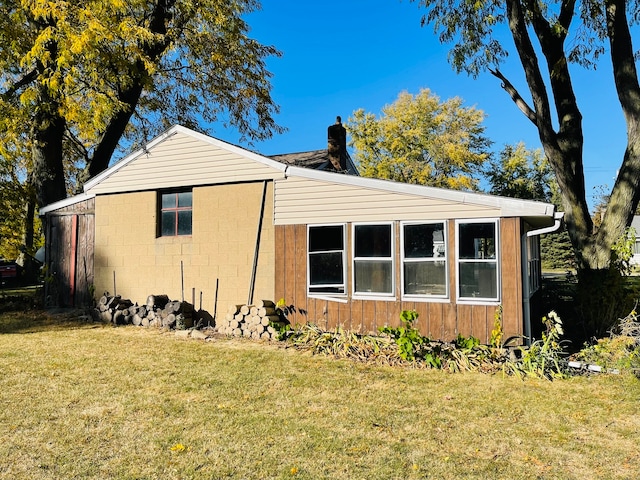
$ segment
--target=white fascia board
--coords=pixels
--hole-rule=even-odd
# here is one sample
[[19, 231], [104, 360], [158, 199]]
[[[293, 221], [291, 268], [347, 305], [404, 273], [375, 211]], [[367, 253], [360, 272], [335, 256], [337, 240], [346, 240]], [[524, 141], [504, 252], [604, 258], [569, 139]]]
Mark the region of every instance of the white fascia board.
[[504, 197], [481, 193], [469, 192], [419, 185], [410, 184], [388, 180], [363, 177], [334, 172], [306, 169], [301, 167], [288, 166], [286, 176], [293, 176], [354, 186], [362, 188], [375, 189], [450, 201], [462, 204], [478, 205], [500, 209], [504, 217], [516, 216], [520, 217], [535, 216], [554, 217], [555, 205], [542, 202]]
[[143, 147], [128, 155], [106, 170], [97, 175], [85, 183], [83, 191], [88, 192], [88, 191], [140, 156], [146, 154], [156, 145], [162, 142], [176, 134], [181, 133], [217, 147], [239, 155], [283, 172], [283, 175], [286, 167], [283, 163], [275, 161], [258, 154], [228, 143], [179, 125], [175, 125], [152, 140]]
[[70, 206], [95, 197], [95, 194], [80, 193], [80, 194], [66, 198], [48, 205], [40, 209], [39, 210], [39, 216], [42, 216], [49, 212]]

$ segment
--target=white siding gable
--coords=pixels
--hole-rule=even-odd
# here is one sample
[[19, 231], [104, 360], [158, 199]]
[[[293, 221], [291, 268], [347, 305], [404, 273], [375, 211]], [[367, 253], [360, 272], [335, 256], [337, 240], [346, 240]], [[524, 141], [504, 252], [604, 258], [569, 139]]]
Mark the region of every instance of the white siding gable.
[[281, 178], [285, 169], [284, 165], [248, 151], [187, 129], [183, 127], [176, 126], [151, 142], [145, 148], [130, 155], [85, 184], [85, 191], [94, 194], [117, 193], [188, 186], [254, 181]]

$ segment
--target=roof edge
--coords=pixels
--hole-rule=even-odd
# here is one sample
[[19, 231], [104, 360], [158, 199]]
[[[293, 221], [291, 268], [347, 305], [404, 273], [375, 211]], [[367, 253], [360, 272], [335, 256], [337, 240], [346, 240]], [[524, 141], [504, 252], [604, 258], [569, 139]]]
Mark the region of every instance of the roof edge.
[[62, 208], [70, 206], [80, 202], [94, 198], [96, 194], [81, 193], [50, 204], [44, 207], [40, 208], [38, 214], [42, 216], [49, 212]]

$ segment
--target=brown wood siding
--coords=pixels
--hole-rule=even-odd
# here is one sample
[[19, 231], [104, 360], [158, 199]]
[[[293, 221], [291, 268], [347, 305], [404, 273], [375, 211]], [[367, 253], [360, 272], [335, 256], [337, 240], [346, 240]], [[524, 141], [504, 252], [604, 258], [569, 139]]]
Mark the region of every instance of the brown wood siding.
[[307, 264], [306, 253], [307, 249], [306, 244], [306, 225], [295, 225], [293, 228], [294, 261], [295, 268], [294, 275], [294, 282], [295, 288], [293, 298], [294, 304], [299, 311], [307, 312], [308, 308], [306, 290]]
[[[274, 269], [275, 273], [274, 286], [275, 301], [279, 301], [284, 295], [286, 288], [286, 284], [287, 264], [285, 255], [276, 254], [275, 257], [275, 262]], [[276, 228], [274, 234], [275, 244], [278, 251], [283, 253], [287, 251], [285, 228]]]
[[91, 214], [78, 215], [77, 232], [77, 239], [75, 277], [76, 281], [74, 299], [74, 306], [85, 306], [92, 305], [94, 301], [95, 292], [92, 292], [94, 281], [94, 257], [95, 235], [95, 215]]
[[503, 314], [502, 315], [505, 338], [512, 336], [521, 336], [523, 332], [523, 313], [522, 306], [523, 302], [522, 285], [521, 246], [521, 233], [520, 218], [503, 218], [500, 223], [501, 261], [501, 282]]
[[94, 280], [95, 213], [95, 200], [93, 198], [47, 213], [45, 217], [45, 256], [46, 271], [45, 286], [45, 302], [47, 306], [74, 306], [78, 307], [91, 305], [94, 300], [92, 292]]
[[[450, 220], [448, 234], [449, 273], [450, 279], [450, 297], [448, 301], [441, 302], [401, 301], [399, 223], [395, 221], [396, 301], [351, 299], [351, 225], [347, 225], [347, 261], [348, 267], [347, 290], [349, 298], [347, 303], [315, 298], [307, 298], [306, 225], [286, 225], [276, 226], [276, 238], [284, 240], [276, 242], [276, 255], [277, 271], [283, 272], [284, 279], [276, 279], [278, 296], [284, 297], [300, 311], [292, 316], [294, 322], [299, 324], [311, 322], [330, 330], [338, 326], [362, 333], [377, 333], [379, 328], [386, 325], [397, 326], [401, 324], [399, 316], [402, 310], [416, 310], [419, 314], [417, 325], [422, 334], [434, 339], [453, 340], [458, 334], [476, 336], [482, 343], [488, 343], [493, 326], [497, 306], [492, 304], [456, 304], [455, 221]], [[520, 275], [519, 219], [506, 218], [500, 220], [501, 264], [501, 291], [505, 336], [522, 335], [522, 287]]]

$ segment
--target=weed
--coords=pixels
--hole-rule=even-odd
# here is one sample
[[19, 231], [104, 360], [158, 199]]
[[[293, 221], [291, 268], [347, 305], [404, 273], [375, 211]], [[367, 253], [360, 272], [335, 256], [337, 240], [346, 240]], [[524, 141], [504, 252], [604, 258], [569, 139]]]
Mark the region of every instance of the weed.
[[418, 317], [418, 313], [413, 310], [405, 310], [401, 312], [400, 319], [404, 326], [392, 327], [387, 326], [379, 328], [380, 333], [388, 335], [393, 338], [398, 346], [400, 357], [407, 361], [412, 361], [416, 359], [422, 346], [429, 341], [427, 338], [423, 337], [413, 325]]
[[501, 304], [496, 309], [494, 316], [494, 327], [491, 333], [490, 341], [490, 345], [495, 348], [502, 348], [502, 341], [504, 334], [502, 323], [502, 317], [503, 309]]
[[560, 339], [563, 334], [562, 323], [560, 318], [553, 310], [546, 316], [542, 318], [543, 322], [546, 327], [546, 332], [542, 332], [542, 339], [534, 342], [530, 347], [518, 347], [522, 355], [519, 360], [507, 362], [506, 368], [511, 370], [514, 374], [550, 379], [566, 377], [565, 358], [566, 354], [564, 348], [563, 343]]

